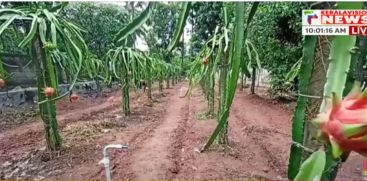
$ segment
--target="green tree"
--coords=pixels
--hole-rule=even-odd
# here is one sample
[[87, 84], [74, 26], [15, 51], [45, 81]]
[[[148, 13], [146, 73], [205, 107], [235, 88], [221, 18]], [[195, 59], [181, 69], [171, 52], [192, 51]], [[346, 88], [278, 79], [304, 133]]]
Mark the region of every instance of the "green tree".
[[124, 9], [115, 6], [110, 4], [99, 4], [88, 2], [78, 2], [76, 3], [72, 3], [67, 7], [63, 13], [63, 17], [67, 19], [76, 24], [80, 25], [86, 32], [83, 36], [87, 45], [91, 52], [101, 58], [107, 53], [109, 49], [115, 47], [113, 39], [115, 34], [123, 27], [127, 24], [129, 19], [128, 12]]
[[271, 89], [270, 93], [275, 96], [282, 95], [282, 93], [288, 92], [293, 85], [293, 88], [295, 84], [288, 84], [284, 81], [287, 74], [291, 67], [302, 57], [301, 11], [307, 7], [307, 3], [297, 2], [293, 2], [289, 3], [263, 3], [259, 5], [258, 11], [255, 16], [253, 22], [253, 26], [249, 32], [248, 39], [257, 47], [260, 60], [262, 60], [262, 67], [266, 69], [270, 72], [270, 79]]
[[214, 36], [215, 28], [220, 25], [223, 21], [221, 15], [223, 4], [222, 2], [193, 2], [192, 5], [189, 17], [189, 21], [192, 26], [191, 35], [192, 35], [191, 40], [191, 44], [193, 53], [197, 54], [205, 43], [207, 41]]
[[[148, 33], [146, 40], [149, 47], [150, 52], [161, 56], [158, 58], [165, 61], [168, 63], [172, 63], [172, 53], [168, 51], [168, 53], [164, 51], [168, 46], [174, 34], [174, 29], [176, 25], [175, 17], [177, 13], [177, 8], [178, 8], [176, 3], [168, 3], [168, 4], [157, 2], [154, 9], [151, 17], [148, 23], [151, 27]], [[163, 85], [163, 79], [166, 79], [166, 85], [169, 89], [169, 83], [171, 75], [165, 74], [167, 75], [163, 77], [159, 77], [159, 90], [162, 91]]]
[[153, 53], [161, 53], [162, 50], [167, 48], [169, 43], [173, 36], [175, 24], [176, 24], [175, 17], [177, 12], [177, 8], [175, 4], [173, 3], [166, 4], [158, 2], [157, 2], [150, 18], [149, 23], [151, 27], [148, 33], [147, 39], [147, 43], [149, 47], [150, 52]]

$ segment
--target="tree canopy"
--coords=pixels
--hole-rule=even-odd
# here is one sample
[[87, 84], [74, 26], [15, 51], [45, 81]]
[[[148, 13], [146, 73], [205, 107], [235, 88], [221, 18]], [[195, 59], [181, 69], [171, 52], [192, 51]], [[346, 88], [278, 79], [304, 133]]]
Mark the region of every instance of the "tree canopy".
[[128, 12], [123, 8], [117, 7], [113, 5], [107, 4], [99, 4], [88, 2], [78, 2], [76, 3], [72, 3], [67, 7], [63, 13], [63, 16], [66, 18], [82, 27], [86, 32], [84, 34], [84, 38], [91, 52], [99, 57], [103, 57], [107, 52], [110, 49], [114, 47], [113, 39], [115, 34], [125, 25], [129, 22]]
[[252, 23], [253, 25], [249, 32], [248, 38], [257, 46], [258, 52], [264, 68], [270, 72], [271, 93], [274, 94], [280, 93], [288, 90], [291, 86], [284, 81], [287, 74], [293, 65], [301, 58], [302, 54], [301, 16], [301, 12], [306, 6], [306, 4], [299, 2], [288, 3], [261, 3]]

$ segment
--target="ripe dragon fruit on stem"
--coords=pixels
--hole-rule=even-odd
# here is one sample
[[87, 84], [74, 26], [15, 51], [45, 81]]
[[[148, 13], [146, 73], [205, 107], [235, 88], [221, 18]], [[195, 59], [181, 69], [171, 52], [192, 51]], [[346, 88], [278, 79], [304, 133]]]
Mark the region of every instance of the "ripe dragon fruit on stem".
[[336, 158], [340, 157], [343, 153], [347, 153], [354, 151], [362, 155], [367, 157], [367, 91], [361, 92], [360, 85], [359, 83], [356, 83], [350, 93], [342, 100], [334, 93], [332, 93], [332, 104], [326, 107], [326, 112], [318, 114], [316, 119], [312, 120], [313, 123], [320, 128], [319, 136], [325, 140], [330, 142], [333, 156]]

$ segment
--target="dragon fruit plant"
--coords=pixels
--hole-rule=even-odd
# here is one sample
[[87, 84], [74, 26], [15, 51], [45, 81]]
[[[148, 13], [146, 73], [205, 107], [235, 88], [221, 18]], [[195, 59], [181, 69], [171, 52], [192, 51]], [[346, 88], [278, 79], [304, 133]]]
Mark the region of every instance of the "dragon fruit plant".
[[[332, 38], [329, 57], [330, 61], [327, 72], [326, 81], [323, 92], [323, 98], [318, 117], [313, 122], [320, 130], [320, 135], [326, 142], [324, 149], [325, 151], [325, 165], [321, 176], [318, 180], [335, 180], [339, 168], [343, 161], [347, 159], [349, 152], [354, 151], [363, 155], [367, 156], [367, 120], [367, 92], [362, 93], [358, 85], [356, 85], [346, 98], [341, 99], [347, 82], [347, 74], [351, 65], [352, 55], [356, 54], [356, 36], [347, 36], [336, 36]], [[309, 130], [304, 130], [303, 124], [305, 108], [305, 99], [300, 95], [295, 111], [292, 128], [292, 138], [295, 143], [303, 144], [303, 132]], [[301, 174], [301, 171], [306, 173], [314, 169], [303, 168], [302, 171], [300, 165], [305, 163], [299, 155], [303, 154], [304, 150], [297, 149], [296, 145], [292, 145], [288, 173], [289, 180], [301, 180], [295, 179], [296, 175]], [[342, 10], [347, 9], [363, 9], [363, 3], [359, 2], [338, 2], [335, 7]], [[308, 37], [309, 42], [304, 45], [304, 58], [314, 59], [314, 42], [311, 37]], [[309, 74], [308, 70], [305, 75], [300, 73], [300, 77], [306, 79]], [[309, 89], [302, 89], [305, 94]], [[308, 79], [302, 82], [307, 83]]]
[[332, 92], [332, 101], [326, 106], [326, 110], [318, 115], [317, 118], [312, 121], [314, 124], [320, 128], [319, 133], [319, 137], [331, 144], [332, 152], [334, 158], [339, 158], [343, 153], [348, 152], [354, 151], [364, 156], [367, 156], [367, 91], [361, 92], [360, 85], [359, 83], [356, 83], [354, 87], [350, 93], [343, 100], [336, 94]]

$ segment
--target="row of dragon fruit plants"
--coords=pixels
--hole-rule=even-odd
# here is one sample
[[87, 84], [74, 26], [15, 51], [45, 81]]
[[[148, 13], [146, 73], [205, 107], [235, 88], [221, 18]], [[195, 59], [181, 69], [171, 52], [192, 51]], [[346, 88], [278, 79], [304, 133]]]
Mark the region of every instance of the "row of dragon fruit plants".
[[[88, 75], [91, 79], [100, 79], [109, 83], [114, 77], [121, 84], [123, 116], [129, 116], [130, 112], [129, 93], [130, 86], [139, 84], [143, 77], [147, 82], [148, 92], [147, 96], [151, 99], [151, 86], [153, 81], [159, 81], [160, 92], [164, 80], [168, 81], [172, 78], [176, 82], [183, 69], [176, 64], [167, 63], [166, 59], [173, 56], [172, 51], [176, 48], [184, 29], [191, 7], [191, 2], [181, 3], [181, 11], [176, 23], [175, 33], [167, 49], [163, 50], [160, 55], [141, 52], [133, 47], [131, 42], [135, 32], [148, 20], [155, 7], [155, 2], [150, 2], [142, 13], [136, 17], [130, 17], [132, 21], [115, 35], [115, 47], [109, 50], [105, 57], [107, 61], [98, 59], [89, 52], [83, 38], [82, 29], [76, 25], [61, 17], [57, 12], [68, 3], [62, 3], [56, 6], [42, 3], [33, 3], [33, 8], [22, 8], [0, 9], [0, 17], [4, 20], [0, 27], [0, 36], [7, 27], [15, 26], [15, 22], [19, 20], [28, 22], [30, 26], [29, 30], [19, 46], [23, 47], [27, 46], [31, 47], [33, 60], [37, 62], [38, 102], [40, 114], [44, 123], [47, 145], [49, 150], [59, 150], [62, 145], [62, 140], [58, 132], [55, 102], [68, 95], [76, 102], [78, 95], [71, 93], [72, 88], [80, 74]], [[340, 36], [332, 38], [329, 63], [318, 116], [306, 121], [307, 113], [306, 108], [310, 102], [309, 90], [310, 80], [312, 76], [318, 36], [305, 36], [303, 42], [303, 55], [299, 68], [299, 94], [293, 118], [292, 135], [293, 142], [290, 155], [288, 174], [289, 180], [331, 180], [335, 179], [339, 166], [347, 159], [350, 152], [356, 152], [365, 155], [367, 150], [366, 133], [367, 93], [361, 91], [360, 83], [354, 83], [347, 79], [349, 68], [357, 61], [366, 57], [353, 56], [359, 50], [366, 56], [366, 49], [355, 49], [357, 38], [353, 36]], [[245, 2], [227, 2], [223, 7], [223, 27], [217, 27], [213, 36], [203, 45], [199, 54], [190, 64], [190, 68], [187, 75], [190, 87], [188, 95], [196, 84], [201, 86], [208, 104], [208, 116], [216, 117], [218, 124], [200, 151], [206, 151], [213, 143], [220, 144], [228, 144], [228, 118], [240, 75], [251, 77], [251, 69], [261, 68], [255, 45], [246, 38], [250, 29], [252, 20], [258, 9], [259, 2], [250, 3], [252, 7], [246, 12]], [[55, 68], [57, 64], [61, 64], [68, 77], [71, 85], [69, 91], [61, 95], [57, 94], [58, 82], [56, 77], [60, 72]], [[320, 141], [318, 145], [307, 145], [304, 140], [304, 135], [309, 133], [313, 129], [318, 129]], [[349, 3], [340, 3], [335, 8], [342, 9], [363, 9], [363, 2]], [[219, 74], [219, 104], [217, 111], [214, 106], [215, 96], [214, 92], [217, 74]], [[0, 88], [6, 86], [7, 73], [0, 67]], [[316, 127], [303, 126], [311, 123]]]

